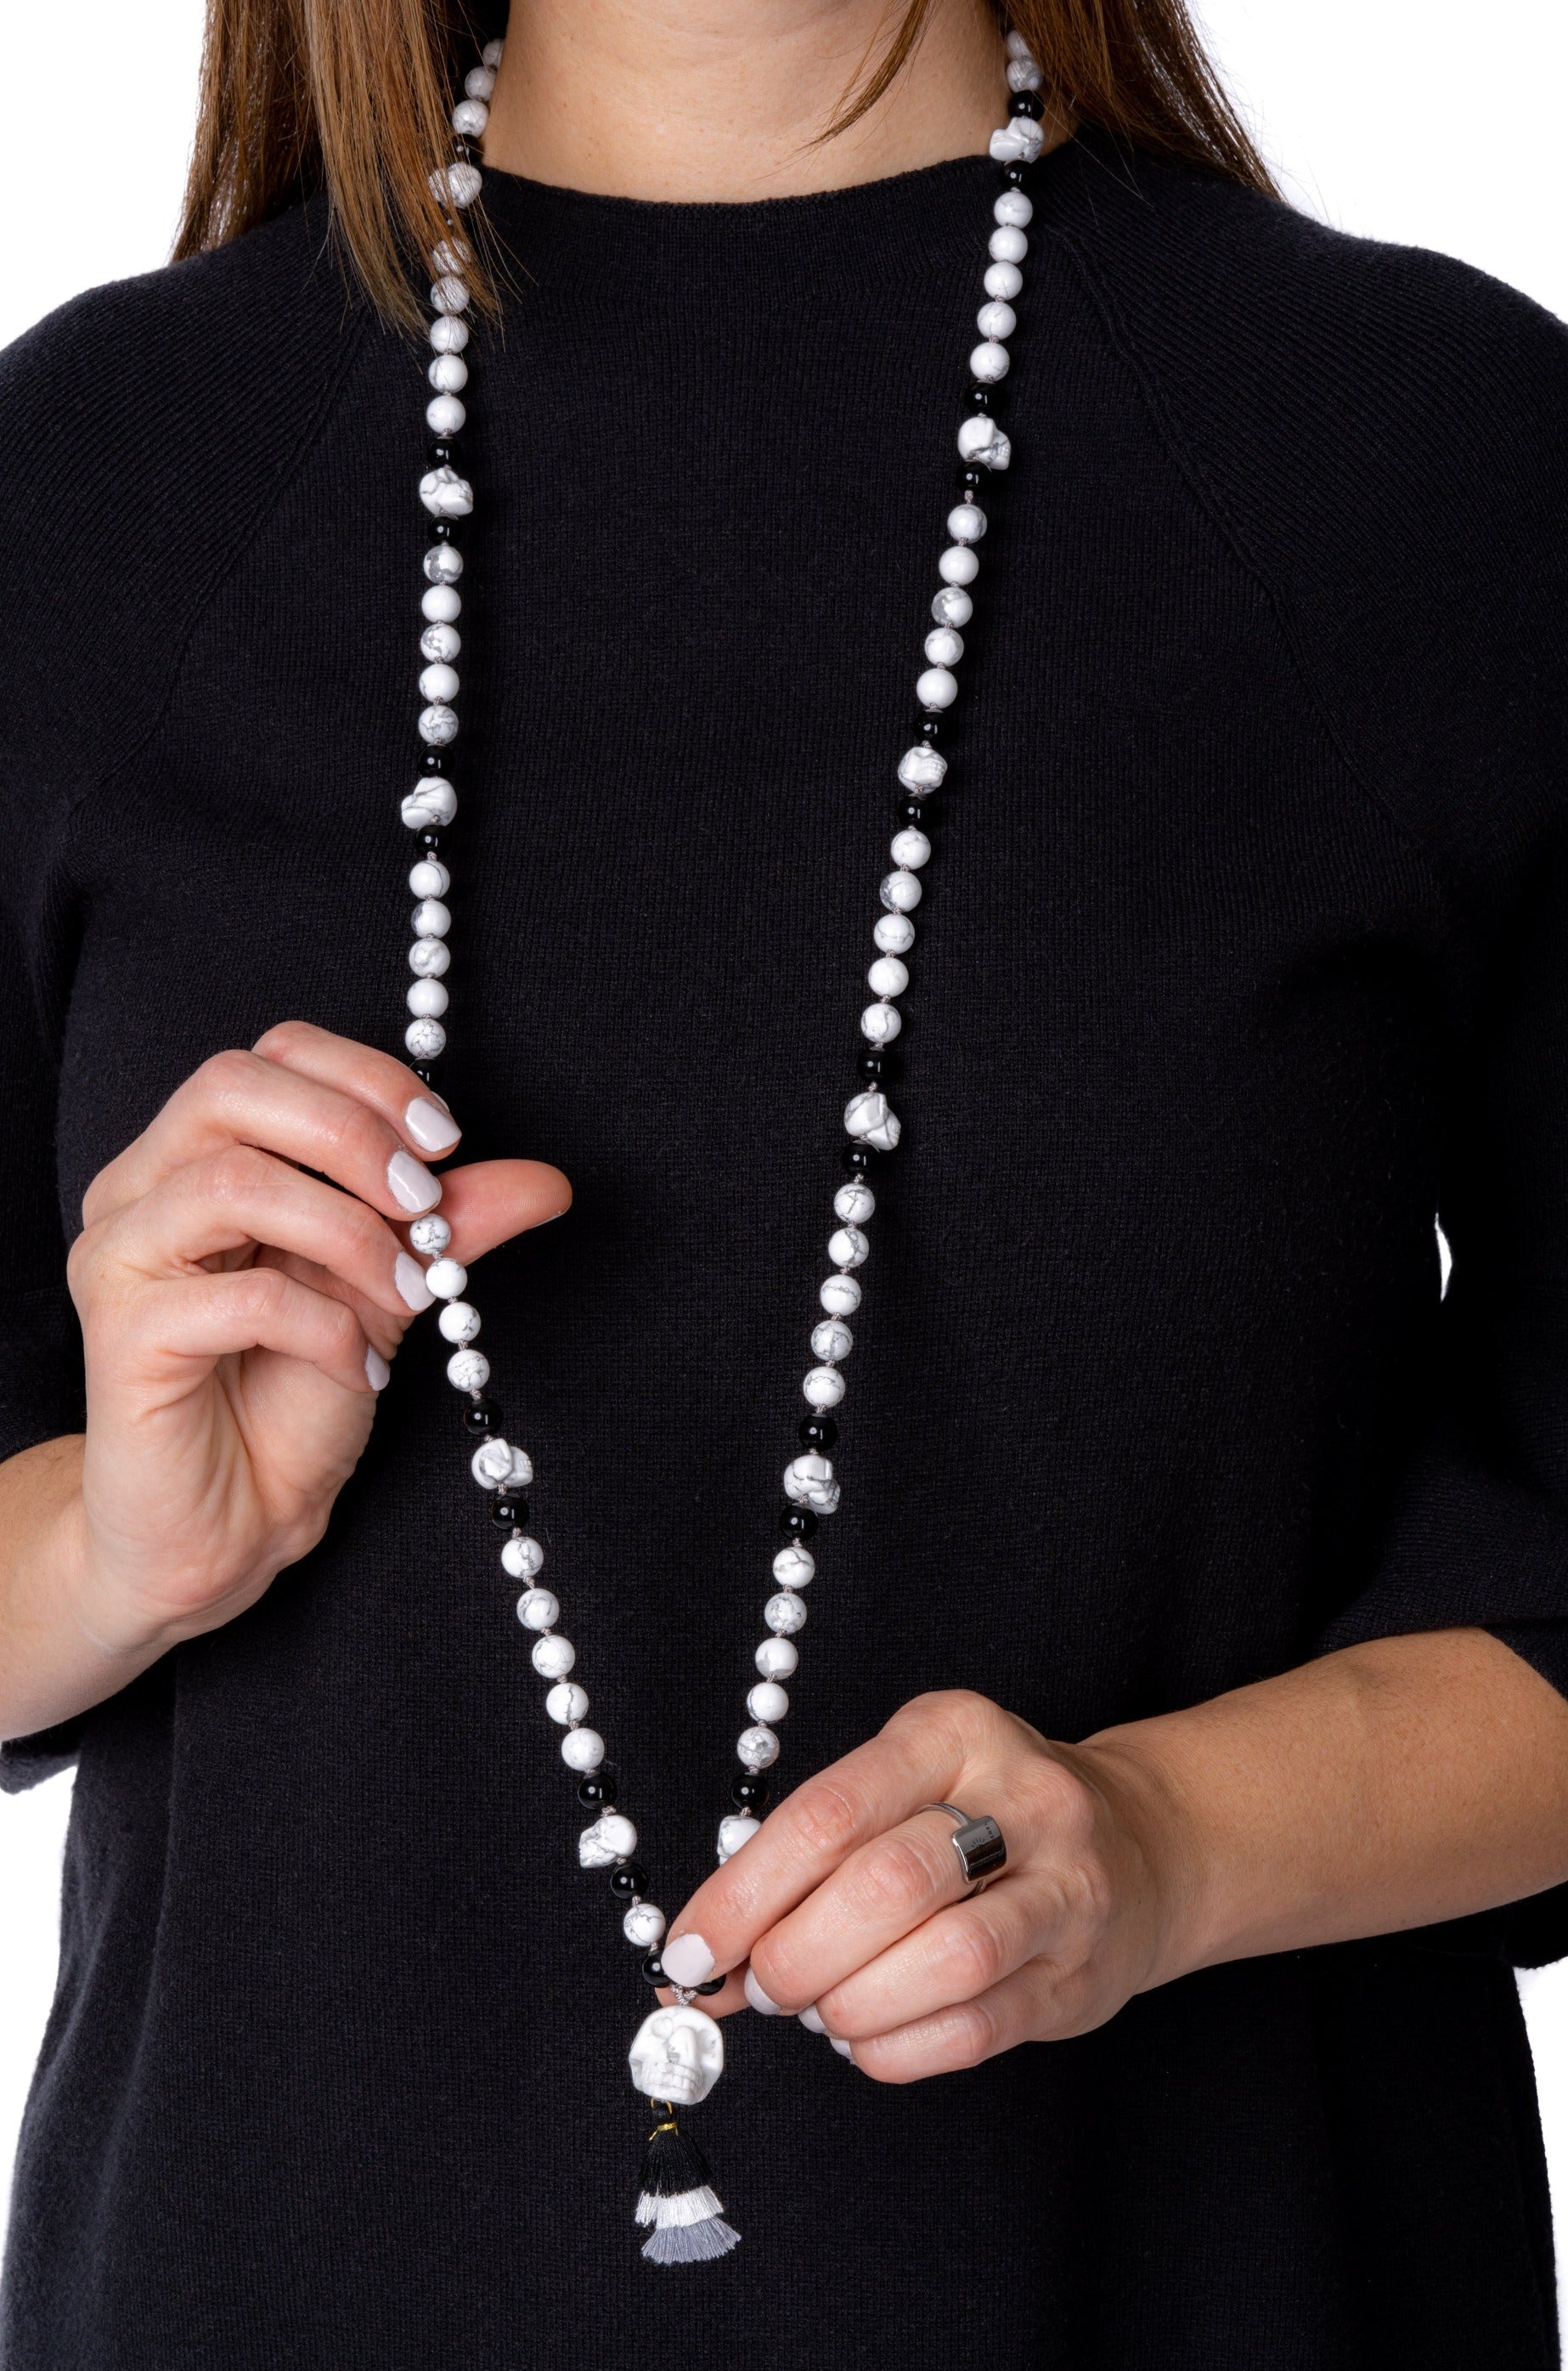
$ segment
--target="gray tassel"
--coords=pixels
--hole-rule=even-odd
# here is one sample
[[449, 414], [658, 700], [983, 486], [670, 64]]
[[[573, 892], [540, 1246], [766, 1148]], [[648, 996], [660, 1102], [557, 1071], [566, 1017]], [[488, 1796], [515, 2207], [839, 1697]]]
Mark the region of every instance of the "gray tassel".
[[649, 2261], [670, 2264], [712, 2260], [728, 2252], [738, 2244], [740, 2236], [722, 2217], [722, 2203], [712, 2187], [711, 2170], [698, 2147], [679, 2132], [673, 2109], [650, 2135], [643, 2162], [641, 2193], [636, 2212], [638, 2225], [653, 2226], [640, 2251]]

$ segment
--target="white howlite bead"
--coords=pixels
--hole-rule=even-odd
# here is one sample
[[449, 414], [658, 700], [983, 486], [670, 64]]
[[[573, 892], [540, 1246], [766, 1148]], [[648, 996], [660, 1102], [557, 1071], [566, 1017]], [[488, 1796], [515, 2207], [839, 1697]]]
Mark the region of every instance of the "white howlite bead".
[[945, 585], [933, 598], [930, 606], [931, 614], [940, 626], [958, 629], [967, 624], [974, 615], [973, 597], [962, 587]]
[[407, 992], [407, 1003], [409, 1011], [418, 1017], [438, 1019], [446, 1013], [449, 1004], [449, 993], [443, 980], [432, 977], [416, 979]]
[[468, 376], [467, 365], [459, 354], [437, 354], [429, 364], [427, 375], [432, 387], [439, 394], [457, 394], [467, 386]]
[[1016, 162], [1029, 165], [1037, 159], [1044, 145], [1043, 125], [1030, 117], [1009, 117], [1008, 123], [991, 133], [988, 152], [995, 162], [1005, 165]]
[[946, 549], [939, 559], [939, 573], [946, 583], [965, 587], [974, 583], [979, 572], [978, 556], [971, 546], [956, 544]]
[[422, 615], [432, 623], [452, 623], [461, 614], [462, 605], [461, 597], [451, 585], [444, 584], [430, 586], [421, 597], [421, 606]]
[[446, 868], [438, 859], [423, 858], [411, 866], [407, 884], [417, 898], [444, 897], [450, 885], [450, 876]]
[[425, 417], [428, 425], [437, 436], [449, 436], [457, 434], [465, 424], [467, 418], [466, 407], [458, 396], [452, 393], [442, 393], [433, 397], [426, 406]]
[[438, 977], [447, 971], [450, 962], [450, 951], [444, 941], [428, 937], [416, 940], [409, 950], [409, 968], [420, 977]]
[[432, 747], [446, 747], [455, 739], [459, 727], [455, 711], [448, 705], [437, 703], [427, 707], [421, 712], [418, 722], [418, 729], [421, 738]]
[[873, 1217], [877, 1206], [874, 1192], [860, 1180], [854, 1179], [838, 1188], [834, 1197], [834, 1213], [846, 1224], [863, 1225]]
[[1007, 68], [1007, 77], [1009, 89], [1016, 93], [1030, 90], [1039, 90], [1043, 86], [1043, 78], [1041, 68], [1031, 59], [1010, 59]]
[[[541, 1544], [530, 1536], [521, 1534], [505, 1541], [501, 1551], [501, 1559], [503, 1568], [512, 1578], [532, 1579], [543, 1567], [544, 1554]], [[548, 1617], [528, 1626], [548, 1627], [552, 1625], [559, 1610], [552, 1596], [550, 1601], [551, 1608]], [[519, 1600], [520, 1618], [525, 1619], [521, 1611], [523, 1601]], [[540, 1595], [550, 1595], [547, 1590]]]
[[428, 333], [430, 345], [439, 353], [458, 353], [467, 345], [470, 334], [468, 325], [458, 316], [437, 314], [431, 323]]
[[1017, 299], [1022, 289], [1022, 274], [1014, 263], [1004, 261], [993, 261], [984, 275], [983, 284], [989, 297], [1004, 301]]
[[[426, 1283], [432, 1293], [440, 1300], [455, 1300], [465, 1290], [467, 1280], [467, 1271], [462, 1264], [452, 1258], [444, 1256], [436, 1260], [426, 1272]], [[497, 1478], [510, 1478], [509, 1464]], [[506, 1450], [505, 1442], [490, 1445]], [[507, 1449], [508, 1459], [512, 1452]]]
[[927, 793], [939, 788], [947, 774], [947, 760], [923, 743], [908, 749], [900, 760], [897, 771], [899, 780], [905, 788], [917, 793]]
[[881, 899], [886, 910], [907, 913], [917, 906], [923, 894], [922, 885], [917, 874], [903, 867], [886, 875], [879, 887]]
[[909, 916], [891, 911], [880, 917], [873, 929], [873, 940], [880, 950], [891, 954], [905, 954], [914, 945], [916, 935], [915, 926]]
[[962, 424], [957, 437], [961, 457], [994, 470], [1006, 470], [1010, 463], [1011, 443], [989, 414], [974, 414]]
[[457, 697], [460, 682], [456, 670], [444, 662], [437, 662], [423, 667], [419, 678], [419, 688], [422, 698], [431, 702], [449, 703]]
[[623, 1920], [623, 1934], [633, 1946], [643, 1950], [651, 1949], [663, 1940], [666, 1928], [666, 1920], [662, 1911], [651, 1903], [638, 1902], [628, 1908]]
[[1021, 228], [1027, 227], [1032, 219], [1034, 209], [1032, 199], [1021, 191], [1009, 189], [997, 197], [992, 208], [997, 225]]
[[421, 900], [412, 913], [410, 926], [418, 936], [444, 937], [450, 931], [452, 919], [449, 908], [438, 898], [427, 897]]
[[757, 1670], [764, 1678], [776, 1681], [790, 1678], [799, 1667], [798, 1648], [788, 1639], [771, 1637], [761, 1642], [755, 1649], [755, 1660]]
[[438, 543], [426, 551], [422, 564], [423, 573], [430, 584], [452, 584], [461, 576], [464, 564], [461, 553], [451, 544]]
[[963, 635], [951, 628], [938, 627], [927, 635], [923, 647], [925, 655], [934, 666], [953, 667], [963, 656], [964, 645]]
[[[563, 1727], [581, 1721], [585, 1718], [589, 1707], [588, 1693], [577, 1683], [562, 1682], [550, 1688], [545, 1699], [545, 1707], [550, 1719]], [[536, 1657], [541, 1648], [552, 1642], [542, 1638], [535, 1650]]]
[[458, 1301], [446, 1303], [440, 1311], [437, 1323], [444, 1338], [455, 1344], [466, 1345], [477, 1338], [482, 1324], [478, 1312], [470, 1304]]
[[982, 384], [995, 384], [1006, 376], [1010, 365], [1010, 358], [1007, 347], [997, 341], [986, 340], [973, 348], [969, 360], [969, 367], [975, 380]]
[[578, 1846], [580, 1865], [586, 1868], [606, 1868], [635, 1851], [637, 1833], [634, 1824], [621, 1814], [607, 1811], [581, 1833]]
[[854, 1278], [847, 1274], [840, 1274], [826, 1278], [819, 1290], [819, 1304], [831, 1314], [851, 1315], [859, 1308], [862, 1298], [861, 1287]]
[[602, 1737], [591, 1729], [580, 1728], [570, 1731], [562, 1740], [560, 1748], [562, 1758], [569, 1767], [582, 1774], [589, 1772], [600, 1766], [605, 1758], [605, 1748]]
[[470, 1461], [473, 1476], [486, 1489], [496, 1490], [512, 1481], [513, 1452], [510, 1444], [502, 1439], [485, 1440], [474, 1452]]
[[917, 697], [921, 706], [928, 711], [939, 712], [951, 706], [956, 699], [958, 690], [957, 678], [948, 670], [940, 666], [924, 670], [917, 679], [916, 688]]
[[1009, 30], [1006, 37], [1005, 47], [1009, 60], [1032, 61], [1032, 55], [1026, 36], [1016, 30]]
[[813, 1355], [820, 1360], [831, 1363], [840, 1362], [851, 1354], [854, 1345], [852, 1331], [841, 1319], [827, 1319], [818, 1324], [813, 1330], [810, 1339]]
[[760, 1828], [761, 1822], [748, 1815], [734, 1814], [725, 1817], [720, 1823], [718, 1837], [717, 1856], [721, 1866], [733, 1857]]
[[[571, 1641], [553, 1633], [538, 1637], [532, 1652], [531, 1660], [535, 1670], [540, 1676], [552, 1681], [563, 1680], [574, 1666], [576, 1659], [575, 1648]], [[568, 1717], [581, 1718], [586, 1710], [586, 1703], [582, 1710]]]
[[419, 482], [420, 500], [432, 515], [440, 518], [453, 519], [468, 515], [474, 510], [472, 486], [446, 463], [425, 473]]
[[437, 1256], [447, 1248], [451, 1240], [451, 1229], [449, 1221], [438, 1213], [431, 1213], [414, 1220], [409, 1230], [410, 1244], [414, 1251], [427, 1257]]
[[465, 78], [465, 91], [469, 98], [487, 101], [492, 97], [495, 86], [495, 75], [488, 64], [468, 70]]
[[410, 1021], [404, 1034], [405, 1047], [418, 1060], [431, 1060], [438, 1058], [444, 1049], [446, 1043], [446, 1032], [441, 1022], [433, 1017], [420, 1016]]
[[802, 1381], [802, 1394], [809, 1405], [817, 1409], [827, 1409], [840, 1405], [845, 1395], [845, 1382], [838, 1371], [831, 1366], [819, 1366], [808, 1371]]
[[1027, 254], [1029, 242], [1024, 231], [1015, 225], [999, 225], [990, 236], [988, 242], [989, 252], [994, 261], [1020, 265]]
[[522, 1593], [517, 1602], [518, 1618], [525, 1627], [536, 1631], [551, 1630], [559, 1614], [559, 1607], [556, 1596], [548, 1589], [531, 1589]]
[[[855, 1139], [866, 1142], [878, 1151], [890, 1151], [895, 1149], [901, 1135], [901, 1123], [880, 1090], [870, 1090], [854, 1096], [846, 1107], [845, 1123], [847, 1133]], [[914, 876], [899, 875], [894, 877], [913, 880]]]
[[456, 1390], [470, 1394], [482, 1391], [490, 1379], [490, 1363], [485, 1355], [470, 1349], [464, 1349], [456, 1352], [448, 1359], [445, 1371], [449, 1383]]
[[917, 827], [911, 826], [899, 830], [891, 843], [890, 851], [896, 864], [904, 869], [917, 870], [924, 867], [931, 855], [931, 844], [927, 835]]
[[464, 282], [455, 274], [448, 272], [441, 275], [432, 284], [430, 291], [430, 302], [437, 312], [449, 315], [461, 314], [467, 310], [469, 303], [469, 293]]
[[[498, 39], [486, 44], [480, 52], [483, 64], [493, 71], [500, 68], [504, 52], [504, 40]], [[1026, 48], [1018, 53], [1028, 55]]]
[[807, 1548], [792, 1544], [778, 1552], [773, 1559], [772, 1569], [775, 1578], [784, 1588], [792, 1589], [807, 1586], [815, 1574], [815, 1559]]
[[1017, 329], [1017, 315], [1009, 304], [991, 299], [980, 307], [976, 316], [976, 326], [987, 341], [1001, 341], [1009, 338]]
[[771, 1729], [761, 1724], [745, 1729], [737, 1741], [737, 1756], [744, 1767], [755, 1771], [768, 1767], [778, 1759], [780, 1748], [778, 1739]]
[[478, 169], [467, 162], [459, 160], [439, 168], [429, 176], [429, 187], [438, 202], [451, 203], [460, 211], [466, 208], [478, 197], [482, 190], [482, 176]]
[[848, 1225], [833, 1233], [828, 1245], [828, 1256], [833, 1264], [842, 1269], [851, 1269], [863, 1264], [869, 1255], [870, 1241], [858, 1226]]
[[954, 506], [948, 515], [946, 525], [949, 535], [955, 542], [974, 544], [978, 542], [986, 534], [988, 522], [986, 515], [979, 505], [969, 502], [963, 502]]
[[490, 110], [484, 100], [469, 98], [458, 102], [453, 109], [450, 118], [452, 128], [460, 134], [471, 137], [482, 137], [488, 125]]
[[449, 824], [455, 815], [457, 804], [455, 794], [449, 783], [437, 777], [427, 777], [401, 802], [400, 812], [403, 824], [412, 830]]
[[438, 275], [448, 273], [461, 275], [472, 260], [473, 250], [465, 239], [455, 237], [441, 239], [431, 252], [432, 267]]
[[451, 623], [431, 623], [421, 631], [419, 647], [422, 655], [432, 664], [450, 664], [459, 654], [461, 648], [461, 635]]
[[879, 1001], [866, 1007], [861, 1013], [859, 1025], [862, 1035], [870, 1046], [879, 1047], [892, 1044], [902, 1031], [902, 1017], [896, 1007], [885, 1001]]
[[836, 1511], [841, 1497], [841, 1486], [836, 1478], [831, 1461], [818, 1452], [805, 1452], [793, 1459], [784, 1471], [783, 1488], [791, 1503], [806, 1507], [819, 1514], [827, 1515]]
[[751, 1689], [746, 1699], [747, 1709], [756, 1722], [773, 1723], [786, 1718], [790, 1701], [787, 1691], [776, 1682], [763, 1680]]
[[790, 1636], [798, 1634], [804, 1626], [808, 1612], [806, 1602], [792, 1590], [785, 1590], [769, 1598], [764, 1610], [764, 1618], [768, 1629], [776, 1635]]

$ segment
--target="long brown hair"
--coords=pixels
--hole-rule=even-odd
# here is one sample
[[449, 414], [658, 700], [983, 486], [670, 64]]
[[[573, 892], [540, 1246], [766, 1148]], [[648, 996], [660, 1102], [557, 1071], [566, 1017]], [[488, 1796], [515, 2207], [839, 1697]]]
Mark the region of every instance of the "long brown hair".
[[[451, 153], [447, 116], [453, 94], [483, 39], [504, 30], [501, 0], [208, 0], [199, 121], [176, 255], [184, 257], [224, 243], [309, 194], [327, 191], [337, 233], [373, 301], [393, 318], [415, 318], [409, 258], [426, 255], [444, 235], [444, 216], [427, 181], [432, 163]], [[1182, 161], [1262, 191], [1272, 192], [1271, 176], [1204, 50], [1182, 0], [997, 0], [997, 14], [1024, 35], [1043, 71], [1046, 88], [1079, 121], [1100, 126], [1156, 155]], [[904, 0], [904, 14], [872, 69], [860, 77], [825, 133], [833, 137], [876, 103], [909, 58], [935, 0]]]

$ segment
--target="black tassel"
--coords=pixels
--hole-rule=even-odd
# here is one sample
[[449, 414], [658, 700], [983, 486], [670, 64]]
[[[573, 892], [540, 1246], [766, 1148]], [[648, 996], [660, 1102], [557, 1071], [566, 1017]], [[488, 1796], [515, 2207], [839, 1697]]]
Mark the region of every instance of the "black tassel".
[[698, 2146], [679, 2131], [673, 2109], [649, 2136], [643, 2161], [641, 2192], [635, 2218], [640, 2225], [652, 2226], [640, 2252], [651, 2261], [667, 2264], [719, 2258], [738, 2244], [740, 2235], [722, 2218], [722, 2203], [713, 2189], [711, 2169]]

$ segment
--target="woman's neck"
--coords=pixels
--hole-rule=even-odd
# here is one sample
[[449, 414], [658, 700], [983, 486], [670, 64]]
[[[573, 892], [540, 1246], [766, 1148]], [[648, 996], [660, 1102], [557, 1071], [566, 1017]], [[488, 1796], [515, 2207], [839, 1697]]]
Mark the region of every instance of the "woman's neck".
[[674, 201], [742, 201], [836, 189], [984, 151], [1004, 110], [1004, 47], [989, 0], [934, 0], [920, 41], [889, 90], [863, 120], [825, 144], [815, 145], [870, 54], [874, 64], [901, 13], [894, 0], [513, 0], [505, 54], [494, 94], [484, 151], [489, 164], [546, 183], [604, 194]]

